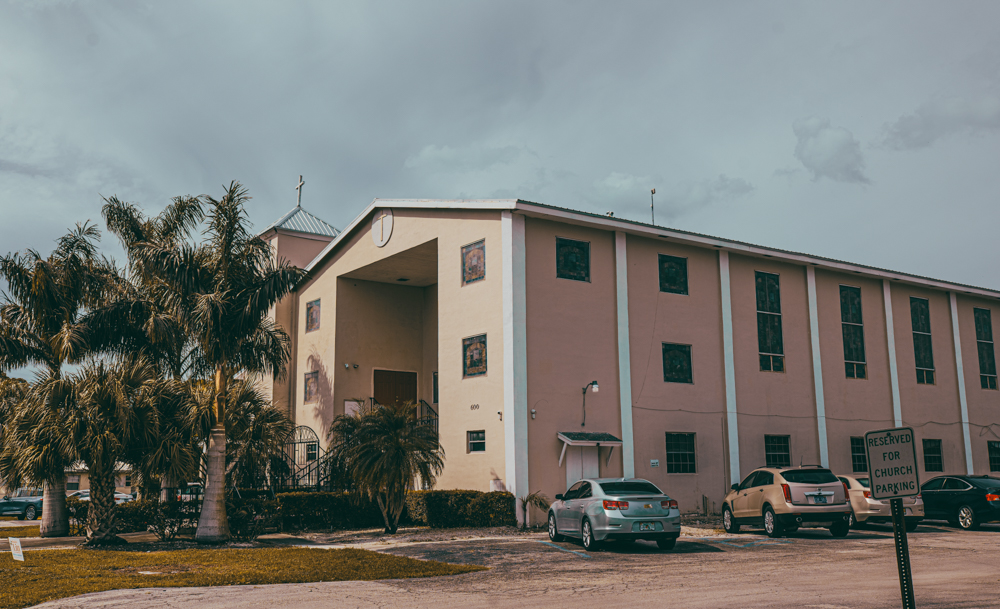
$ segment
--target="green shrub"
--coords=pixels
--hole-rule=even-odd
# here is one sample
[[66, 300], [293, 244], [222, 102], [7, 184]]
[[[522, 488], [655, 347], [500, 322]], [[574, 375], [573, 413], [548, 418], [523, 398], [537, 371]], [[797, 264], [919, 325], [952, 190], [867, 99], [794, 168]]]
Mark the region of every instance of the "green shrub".
[[473, 499], [468, 508], [469, 518], [469, 525], [477, 527], [517, 526], [515, 495], [504, 491], [494, 491], [492, 492], [484, 493]]
[[89, 502], [84, 502], [76, 497], [68, 497], [66, 501], [69, 515], [69, 536], [80, 536], [86, 534], [86, 527]]
[[115, 513], [115, 526], [116, 532], [121, 533], [146, 532], [152, 524], [156, 502], [151, 500], [139, 500], [120, 504], [116, 506]]
[[470, 513], [469, 509], [472, 502], [485, 493], [469, 490], [433, 490], [429, 491], [412, 491], [407, 494], [407, 509], [410, 519], [413, 523], [426, 525], [432, 528], [449, 528], [474, 526], [470, 520]]
[[270, 529], [275, 530], [279, 528], [277, 524], [280, 507], [278, 501], [272, 499], [256, 498], [245, 499], [229, 496], [227, 502], [227, 513], [231, 535], [239, 541], [254, 541], [264, 531]]
[[[280, 505], [280, 515], [282, 526], [285, 530], [318, 529], [343, 529], [379, 527], [385, 525], [377, 505], [369, 500], [352, 493], [334, 492], [297, 492], [277, 494], [277, 499]], [[404, 512], [401, 522], [406, 521]]]

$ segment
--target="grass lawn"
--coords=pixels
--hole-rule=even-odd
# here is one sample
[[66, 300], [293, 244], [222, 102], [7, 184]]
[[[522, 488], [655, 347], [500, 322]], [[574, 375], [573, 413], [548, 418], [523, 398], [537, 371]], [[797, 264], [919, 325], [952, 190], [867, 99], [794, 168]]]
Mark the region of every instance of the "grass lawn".
[[4, 527], [0, 528], [0, 539], [11, 537], [19, 538], [40, 537], [40, 525], [35, 525], [32, 526]]
[[163, 587], [242, 585], [407, 578], [452, 575], [484, 570], [485, 567], [419, 560], [357, 549], [334, 550], [298, 548], [233, 549], [199, 549], [151, 552], [95, 550], [69, 550], [25, 551], [25, 563], [14, 562], [9, 553], [0, 554], [0, 609], [21, 608], [60, 598], [106, 590]]

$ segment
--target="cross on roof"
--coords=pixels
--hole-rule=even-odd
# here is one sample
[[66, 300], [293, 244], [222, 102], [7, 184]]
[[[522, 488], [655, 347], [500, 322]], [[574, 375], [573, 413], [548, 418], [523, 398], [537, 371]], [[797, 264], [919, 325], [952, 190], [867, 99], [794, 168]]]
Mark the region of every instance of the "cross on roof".
[[303, 176], [301, 174], [300, 177], [299, 182], [295, 188], [297, 192], [297, 207], [301, 207], [301, 200], [302, 188], [304, 184]]

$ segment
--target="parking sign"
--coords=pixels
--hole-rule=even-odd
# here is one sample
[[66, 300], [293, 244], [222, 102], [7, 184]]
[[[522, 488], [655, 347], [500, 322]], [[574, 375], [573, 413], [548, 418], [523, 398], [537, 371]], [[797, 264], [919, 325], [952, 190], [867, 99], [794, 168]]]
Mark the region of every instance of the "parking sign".
[[877, 499], [890, 499], [914, 496], [920, 493], [920, 488], [916, 463], [914, 435], [912, 428], [904, 427], [869, 432], [865, 434], [865, 443], [867, 452], [870, 481], [870, 489], [873, 497]]

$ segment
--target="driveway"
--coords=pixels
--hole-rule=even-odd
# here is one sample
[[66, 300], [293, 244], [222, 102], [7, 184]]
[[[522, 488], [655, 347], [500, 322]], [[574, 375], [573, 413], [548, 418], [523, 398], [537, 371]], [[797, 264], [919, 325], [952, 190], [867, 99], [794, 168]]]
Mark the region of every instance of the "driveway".
[[[48, 603], [45, 608], [162, 607], [193, 609], [221, 609], [254, 605], [271, 608], [382, 607], [422, 607], [441, 609], [477, 607], [530, 609], [568, 606], [605, 609], [620, 604], [701, 608], [736, 607], [897, 608], [900, 601], [891, 527], [877, 525], [866, 531], [853, 532], [845, 539], [834, 539], [824, 530], [803, 530], [788, 538], [772, 540], [756, 531], [734, 536], [682, 537], [673, 552], [660, 552], [652, 543], [610, 544], [603, 551], [587, 553], [575, 542], [550, 543], [543, 535], [380, 544], [379, 550], [405, 556], [490, 566], [490, 571], [445, 578], [375, 582], [348, 582], [185, 589], [150, 589], [106, 592]], [[995, 551], [1000, 540], [1000, 527], [993, 524], [973, 533], [931, 524], [909, 535], [917, 603], [921, 607], [1000, 607], [1000, 565]]]

